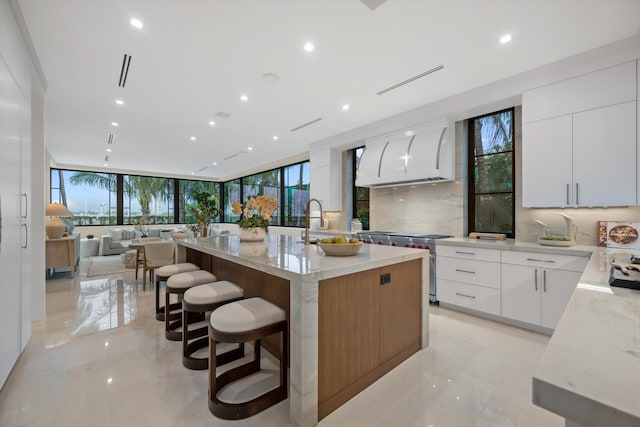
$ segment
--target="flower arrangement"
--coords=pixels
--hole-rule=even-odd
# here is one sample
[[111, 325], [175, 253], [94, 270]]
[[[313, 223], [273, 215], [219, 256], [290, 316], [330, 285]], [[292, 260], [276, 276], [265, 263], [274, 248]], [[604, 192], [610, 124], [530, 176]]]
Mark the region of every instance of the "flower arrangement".
[[269, 224], [272, 218], [272, 213], [278, 208], [276, 196], [264, 195], [254, 197], [250, 197], [243, 208], [242, 204], [238, 201], [232, 202], [232, 212], [236, 215], [241, 215], [241, 219], [237, 223], [240, 228], [247, 229], [257, 227], [263, 228], [267, 233]]

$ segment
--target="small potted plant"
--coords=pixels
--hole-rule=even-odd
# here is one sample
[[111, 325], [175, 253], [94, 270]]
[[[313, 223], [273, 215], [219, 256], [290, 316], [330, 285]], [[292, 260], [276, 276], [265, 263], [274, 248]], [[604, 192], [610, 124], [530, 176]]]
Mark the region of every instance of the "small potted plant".
[[191, 206], [187, 208], [188, 212], [194, 216], [197, 224], [199, 225], [199, 230], [201, 234], [201, 237], [206, 237], [208, 229], [209, 222], [220, 214], [221, 210], [217, 208], [218, 200], [215, 195], [202, 191], [194, 190], [192, 193], [192, 198], [197, 202], [196, 206]]
[[88, 234], [87, 237], [87, 239], [93, 239], [94, 237], [94, 235], [92, 234]]

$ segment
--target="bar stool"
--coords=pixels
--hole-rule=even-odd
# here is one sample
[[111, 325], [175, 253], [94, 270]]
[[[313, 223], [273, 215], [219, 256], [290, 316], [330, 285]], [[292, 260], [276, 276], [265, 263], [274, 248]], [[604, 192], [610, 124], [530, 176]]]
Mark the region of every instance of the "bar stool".
[[[197, 265], [190, 263], [178, 263], [176, 264], [169, 265], [159, 268], [155, 273], [155, 302], [156, 320], [163, 321], [165, 320], [165, 311], [164, 306], [160, 306], [160, 282], [164, 281], [166, 282], [168, 278], [176, 274], [187, 272], [196, 271], [200, 269]], [[170, 311], [180, 309], [183, 305], [179, 302], [170, 305]]]
[[[254, 415], [287, 398], [288, 391], [287, 376], [288, 346], [288, 330], [285, 311], [279, 307], [261, 298], [256, 297], [225, 304], [212, 312], [209, 325], [210, 353], [208, 406], [211, 413], [217, 417], [230, 420], [241, 419]], [[219, 400], [218, 395], [225, 386], [247, 376], [260, 371], [260, 358], [261, 340], [266, 337], [281, 332], [280, 381], [279, 386], [248, 401], [240, 403], [229, 403]], [[224, 372], [220, 376], [216, 374], [217, 363], [216, 350], [216, 343], [242, 343], [254, 341], [254, 353], [252, 361]]]
[[[205, 322], [194, 323], [194, 319], [214, 310], [224, 304], [242, 299], [244, 295], [243, 289], [230, 281], [218, 281], [196, 286], [190, 288], [184, 293], [182, 305], [182, 322], [183, 364], [186, 368], [196, 370], [203, 370], [208, 368], [208, 357], [197, 358], [192, 355], [208, 345], [208, 328]], [[218, 366], [244, 356], [244, 343], [240, 343], [237, 349], [216, 356]]]
[[178, 312], [171, 313], [171, 307], [170, 300], [171, 294], [177, 294], [179, 302], [185, 292], [191, 287], [216, 281], [216, 276], [209, 272], [204, 270], [199, 270], [195, 271], [179, 273], [171, 276], [167, 279], [165, 295], [165, 338], [172, 341], [182, 341], [182, 331], [176, 330], [182, 326], [182, 306], [181, 301], [177, 310]]

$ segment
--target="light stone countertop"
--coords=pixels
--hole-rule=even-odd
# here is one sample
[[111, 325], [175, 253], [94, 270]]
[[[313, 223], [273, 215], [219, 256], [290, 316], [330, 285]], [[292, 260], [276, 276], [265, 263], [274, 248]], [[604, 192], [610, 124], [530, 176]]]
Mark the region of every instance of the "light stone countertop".
[[428, 257], [428, 251], [416, 249], [364, 244], [356, 255], [343, 257], [327, 256], [317, 244], [312, 244], [305, 246], [300, 237], [295, 236], [270, 233], [264, 241], [258, 242], [240, 242], [239, 236], [231, 235], [224, 235], [213, 237], [180, 239], [177, 244], [210, 254], [261, 271], [280, 277], [292, 279], [296, 276], [308, 276], [313, 280], [321, 280], [353, 273], [420, 258]]
[[497, 240], [485, 239], [453, 238], [437, 239], [437, 245], [445, 245], [483, 248], [503, 250], [512, 250], [564, 255], [584, 256], [588, 257], [596, 247], [594, 246], [583, 246], [579, 245], [568, 247], [548, 246], [544, 246], [537, 243], [523, 242], [516, 241], [513, 239], [509, 239], [501, 241]]
[[556, 247], [542, 246], [536, 243], [453, 238], [440, 240], [438, 244], [526, 251], [567, 255], [592, 255], [552, 337], [533, 377], [533, 403], [583, 426], [640, 426], [640, 291], [609, 286], [610, 268], [609, 262], [614, 253], [619, 261], [628, 256], [633, 251], [590, 246]]

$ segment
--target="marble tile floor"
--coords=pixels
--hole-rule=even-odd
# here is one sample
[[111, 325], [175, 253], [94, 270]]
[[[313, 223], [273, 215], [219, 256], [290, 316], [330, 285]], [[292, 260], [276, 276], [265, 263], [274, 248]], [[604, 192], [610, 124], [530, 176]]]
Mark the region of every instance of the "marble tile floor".
[[[88, 426], [214, 426], [289, 426], [287, 400], [247, 420], [225, 421], [212, 417], [207, 406], [207, 371], [189, 371], [181, 365], [181, 343], [165, 340], [163, 326], [153, 316], [154, 296], [153, 290], [142, 291], [141, 281], [135, 282], [133, 270], [110, 276], [88, 278], [81, 262], [81, 272], [74, 280], [66, 273], [57, 273], [47, 281], [47, 319], [34, 324], [32, 337], [0, 394], [0, 427], [32, 426], [63, 427]], [[319, 423], [319, 427], [536, 426], [563, 426], [565, 420], [531, 404], [531, 377], [550, 337], [437, 307], [431, 306], [430, 323], [431, 342], [428, 349], [419, 352]], [[257, 385], [270, 381], [268, 372], [252, 379]], [[229, 390], [229, 395], [242, 394], [243, 390]]]

